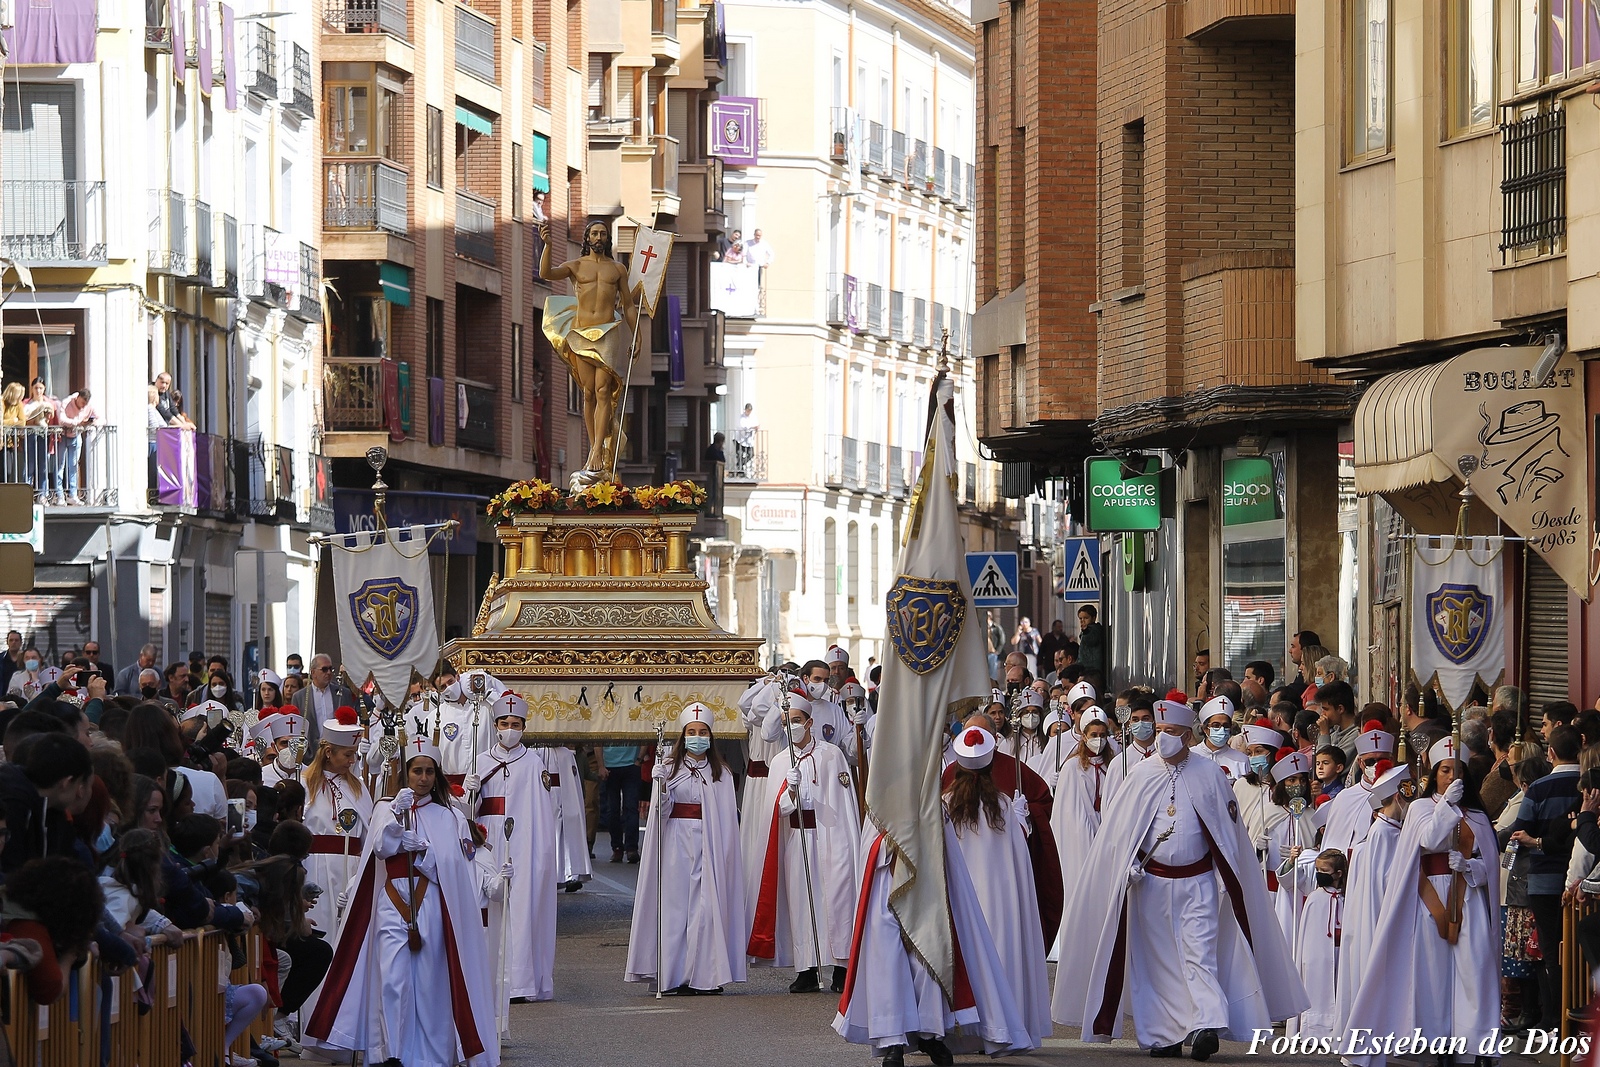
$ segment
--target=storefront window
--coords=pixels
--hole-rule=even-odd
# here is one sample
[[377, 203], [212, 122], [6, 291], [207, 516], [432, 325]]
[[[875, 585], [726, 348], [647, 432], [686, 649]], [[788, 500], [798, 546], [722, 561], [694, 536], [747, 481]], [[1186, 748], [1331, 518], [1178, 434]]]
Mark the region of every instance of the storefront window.
[[1258, 455], [1240, 456], [1230, 449], [1223, 453], [1223, 615], [1225, 655], [1220, 664], [1213, 653], [1213, 665], [1225, 665], [1237, 679], [1244, 677], [1244, 664], [1261, 659], [1273, 664], [1278, 677], [1284, 677], [1287, 642], [1286, 612], [1285, 453], [1279, 444]]

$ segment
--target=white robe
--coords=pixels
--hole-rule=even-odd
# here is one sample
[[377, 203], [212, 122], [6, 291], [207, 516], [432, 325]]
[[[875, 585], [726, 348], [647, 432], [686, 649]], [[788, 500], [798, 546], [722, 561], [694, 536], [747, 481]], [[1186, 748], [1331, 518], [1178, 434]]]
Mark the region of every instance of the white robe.
[[1337, 1030], [1343, 1031], [1368, 961], [1373, 951], [1379, 916], [1389, 884], [1389, 877], [1401, 832], [1401, 824], [1380, 813], [1374, 819], [1365, 841], [1349, 863], [1346, 881], [1346, 908], [1337, 987]]
[[[1062, 764], [1059, 777], [1054, 784], [1054, 802], [1051, 815], [1051, 827], [1060, 863], [1064, 893], [1074, 889], [1079, 866], [1086, 860], [1101, 823], [1102, 814], [1107, 804], [1107, 771], [1104, 762], [1093, 760], [1088, 768], [1083, 767], [1075, 754]], [[1050, 948], [1047, 959], [1057, 962], [1064, 937], [1064, 923]]]
[[1338, 849], [1346, 852], [1347, 858], [1353, 860], [1356, 852], [1366, 837], [1372, 821], [1373, 810], [1370, 803], [1371, 790], [1364, 781], [1359, 781], [1344, 788], [1329, 802], [1321, 845], [1323, 849]]
[[998, 830], [991, 826], [980, 806], [976, 824], [953, 828], [1003, 969], [1011, 981], [1013, 997], [1033, 1045], [1038, 1047], [1051, 1033], [1049, 982], [1037, 892], [1027, 841], [1029, 829], [1012, 813], [1009, 796], [1001, 795], [1003, 826]]
[[303, 769], [296, 764], [290, 771], [285, 771], [274, 756], [268, 758], [262, 766], [262, 784], [264, 788], [272, 789], [282, 781], [299, 781]]
[[[1464, 811], [1436, 796], [1416, 799], [1408, 810], [1391, 867], [1371, 952], [1347, 1019], [1347, 1027], [1369, 1029], [1375, 1034], [1421, 1032], [1425, 1039], [1453, 1037], [1465, 1040], [1465, 1051], [1455, 1059], [1471, 1063], [1482, 1041], [1500, 1024], [1499, 964], [1502, 950], [1499, 907], [1491, 893], [1498, 893], [1498, 841], [1483, 811]], [[1422, 854], [1448, 851], [1463, 814], [1472, 826], [1476, 854], [1469, 862], [1468, 886], [1457, 943], [1452, 946], [1440, 935], [1418, 892]], [[1386, 1056], [1362, 1052], [1348, 1057], [1361, 1067], [1383, 1067]], [[1442, 901], [1449, 900], [1450, 874], [1428, 877]]]
[[[811, 729], [813, 737], [835, 744], [845, 753], [852, 768], [858, 766], [856, 726], [850, 721], [842, 706], [829, 700], [811, 700]], [[784, 726], [782, 705], [775, 700], [768, 707], [762, 721], [761, 738], [784, 747]], [[870, 734], [864, 724], [863, 732], [870, 758]]]
[[1315, 888], [1307, 898], [1301, 912], [1296, 958], [1301, 978], [1312, 1005], [1296, 1020], [1286, 1023], [1286, 1034], [1312, 1038], [1332, 1038], [1344, 1034], [1337, 1026], [1336, 989], [1345, 902], [1343, 894], [1324, 888]]
[[[325, 782], [306, 806], [303, 822], [307, 829], [320, 840], [314, 841], [313, 850], [304, 863], [307, 881], [321, 887], [324, 891], [306, 913], [314, 925], [332, 939], [338, 927], [337, 897], [347, 891], [347, 884], [359, 873], [364, 841], [373, 814], [373, 798], [364, 786], [357, 791], [346, 781], [325, 776]], [[346, 837], [338, 824], [338, 814], [341, 807], [356, 811], [356, 821]], [[339, 838], [338, 845], [348, 844], [348, 853], [342, 847], [334, 849], [333, 838]], [[306, 782], [307, 793], [311, 786]]]
[[1250, 770], [1248, 757], [1227, 744], [1219, 749], [1213, 750], [1203, 741], [1191, 747], [1191, 752], [1209, 759], [1217, 764], [1232, 783], [1243, 779]]
[[768, 843], [772, 814], [768, 784], [772, 763], [788, 744], [781, 733], [769, 741], [762, 732], [765, 719], [777, 706], [783, 690], [777, 681], [753, 684], [739, 699], [741, 717], [747, 729], [747, 768], [739, 822], [740, 854], [746, 858], [745, 873], [746, 917], [754, 915], [760, 888], [760, 867], [749, 859], [764, 854]]
[[[847, 762], [840, 748], [827, 742], [813, 740], [806, 749], [781, 752], [775, 757], [766, 784], [769, 836], [759, 852], [745, 855], [746, 866], [756, 868], [757, 897], [749, 913], [754, 925], [747, 948], [748, 954], [773, 966], [804, 970], [825, 965], [844, 966], [848, 963], [860, 870], [859, 847], [861, 824]], [[790, 821], [797, 804], [788, 787], [788, 773], [795, 764], [801, 769], [799, 807], [814, 813], [815, 828], [795, 828]], [[802, 838], [807, 843], [805, 856], [798, 845]], [[813, 909], [817, 928], [814, 939], [812, 929]], [[809, 879], [805, 858], [809, 855]]]
[[[681, 768], [668, 764], [662, 819], [652, 816], [646, 828], [632, 920], [625, 979], [636, 982], [657, 978], [657, 884], [661, 885], [662, 933], [659, 988], [669, 991], [685, 984], [702, 991], [745, 980], [748, 926], [732, 773], [725, 770], [719, 780], [714, 779], [707, 760], [688, 757]], [[701, 818], [673, 817], [673, 806], [700, 805]]]
[[[481, 781], [476, 817], [489, 843], [497, 848], [504, 839], [505, 817], [514, 819], [510, 850], [515, 870], [507, 900], [490, 906], [487, 929], [490, 943], [498, 946], [506, 912], [515, 917], [506, 936], [506, 961], [503, 997], [552, 1000], [556, 929], [556, 821], [552, 791], [544, 783], [546, 767], [539, 754], [520, 745], [510, 753], [496, 744], [478, 758], [476, 772]], [[503, 814], [484, 814], [485, 803], [495, 799], [505, 809]]]
[[888, 896], [893, 879], [892, 848], [870, 822], [862, 834], [865, 870], [858, 906], [847, 986], [832, 1027], [848, 1041], [881, 1051], [896, 1046], [912, 1046], [920, 1038], [945, 1039], [954, 1053], [983, 1052], [993, 1056], [1035, 1048], [1000, 961], [953, 829], [946, 818], [944, 828], [946, 888], [955, 943], [959, 951], [958, 1003], [953, 1006], [924, 963], [909, 952], [898, 921], [889, 909]]
[[423, 802], [408, 817], [427, 844], [412, 860], [421, 900], [414, 922], [423, 944], [413, 953], [408, 944], [409, 927], [389, 895], [390, 886], [409, 905], [412, 884], [407, 874], [390, 881], [384, 860], [403, 853], [403, 829], [386, 802], [374, 812], [372, 833], [325, 983], [304, 1028], [304, 1043], [311, 1048], [364, 1053], [369, 1064], [396, 1057], [408, 1067], [494, 1067], [500, 1060], [493, 1013], [492, 960], [478, 913], [482, 887], [464, 816], [454, 807]]
[[[1056, 1022], [1081, 1027], [1084, 1041], [1108, 1041], [1120, 1037], [1124, 1013], [1132, 1006], [1138, 1040], [1144, 1048], [1181, 1042], [1194, 1030], [1208, 1026], [1235, 1040], [1248, 1040], [1253, 1031], [1301, 1013], [1309, 1004], [1271, 909], [1254, 851], [1237, 818], [1237, 804], [1223, 771], [1212, 761], [1189, 756], [1173, 782], [1168, 765], [1157, 757], [1139, 762], [1112, 796], [1100, 829], [1067, 897], [1061, 958], [1074, 964], [1058, 968], [1051, 1012]], [[1183, 865], [1205, 856], [1209, 837], [1214, 865], [1210, 872], [1180, 879], [1146, 874], [1130, 887], [1129, 870], [1144, 852], [1167, 865]]]
[[[1286, 942], [1293, 945], [1297, 930], [1296, 916], [1302, 907], [1306, 896], [1315, 886], [1314, 862], [1318, 851], [1313, 845], [1314, 835], [1309, 807], [1298, 821], [1291, 817], [1280, 819], [1269, 832], [1265, 867], [1271, 876], [1267, 880], [1274, 911]], [[1298, 843], [1303, 849], [1292, 875], [1279, 873], [1292, 847]]]
[[[496, 743], [497, 733], [494, 724], [494, 710], [490, 700], [485, 700], [475, 709], [468, 703], [441, 702], [438, 709], [439, 741], [443, 772], [452, 784], [459, 784], [465, 775], [473, 771], [477, 757], [490, 749]], [[475, 713], [477, 720], [476, 728], [472, 725]]]
[[541, 756], [552, 779], [549, 789], [554, 808], [557, 830], [555, 875], [558, 883], [587, 882], [592, 878], [592, 859], [588, 845], [586, 805], [582, 781], [574, 751], [564, 746], [538, 746], [533, 750]]
[[1135, 767], [1150, 758], [1154, 758], [1154, 740], [1148, 748], [1142, 746], [1139, 742], [1131, 740], [1127, 747], [1117, 754], [1108, 767], [1106, 803], [1110, 800], [1122, 786]]

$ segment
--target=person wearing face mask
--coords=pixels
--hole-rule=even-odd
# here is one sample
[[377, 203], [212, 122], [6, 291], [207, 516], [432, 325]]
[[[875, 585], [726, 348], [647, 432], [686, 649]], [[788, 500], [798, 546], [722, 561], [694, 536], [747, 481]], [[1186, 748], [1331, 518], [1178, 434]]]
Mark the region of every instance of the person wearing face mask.
[[474, 670], [467, 672], [442, 689], [424, 689], [420, 702], [408, 714], [412, 720], [438, 721], [434, 729], [438, 737], [446, 782], [453, 787], [462, 786], [467, 776], [475, 770], [477, 758], [492, 747], [496, 739], [491, 706], [507, 692], [504, 683], [486, 671]]
[[1245, 775], [1234, 780], [1233, 787], [1242, 821], [1256, 851], [1262, 859], [1263, 874], [1268, 873], [1266, 854], [1269, 832], [1284, 816], [1283, 810], [1274, 803], [1272, 795], [1274, 783], [1271, 774], [1279, 749], [1284, 746], [1284, 737], [1265, 719], [1259, 719], [1241, 728], [1249, 769]]
[[262, 783], [265, 788], [273, 788], [281, 781], [298, 779], [299, 765], [287, 716], [279, 708], [267, 707], [259, 711], [257, 721], [249, 730], [254, 746], [254, 754], [262, 767]]
[[1324, 848], [1336, 848], [1344, 851], [1351, 860], [1366, 837], [1372, 821], [1369, 799], [1379, 763], [1394, 760], [1395, 740], [1393, 735], [1381, 729], [1381, 724], [1375, 720], [1367, 721], [1353, 741], [1356, 754], [1356, 782], [1342, 789], [1330, 803], [1322, 844]]
[[1315, 838], [1310, 790], [1311, 761], [1304, 753], [1285, 747], [1279, 750], [1271, 771], [1273, 804], [1279, 814], [1268, 834], [1263, 859], [1266, 883], [1282, 933], [1286, 940], [1293, 937], [1297, 915], [1307, 894], [1314, 886], [1313, 851], [1309, 851]]
[[1343, 1035], [1343, 1030], [1335, 1028], [1338, 968], [1342, 947], [1343, 924], [1346, 905], [1345, 890], [1347, 859], [1340, 850], [1328, 849], [1315, 856], [1314, 887], [1305, 900], [1300, 917], [1295, 955], [1302, 981], [1313, 1005], [1296, 1020], [1289, 1020], [1285, 1033], [1308, 1039], [1323, 1039]]
[[746, 981], [748, 925], [733, 776], [715, 747], [712, 712], [697, 701], [686, 706], [678, 717], [679, 734], [669, 755], [655, 760], [651, 777], [660, 792], [660, 810], [648, 819], [631, 924], [625, 978], [630, 983], [656, 980], [661, 990], [672, 995], [715, 995], [727, 984]]
[[1377, 775], [1367, 797], [1374, 817], [1363, 847], [1348, 861], [1346, 903], [1336, 985], [1334, 1032], [1344, 1033], [1350, 1008], [1375, 945], [1374, 934], [1389, 885], [1389, 874], [1414, 788], [1411, 772], [1406, 764], [1395, 765], [1385, 760], [1376, 764]]
[[226, 670], [216, 667], [209, 672], [206, 685], [195, 689], [188, 697], [188, 706], [192, 707], [205, 702], [215, 702], [223, 706], [228, 712], [247, 710], [248, 703], [243, 696], [234, 690], [231, 678]]
[[358, 744], [364, 733], [355, 709], [345, 705], [337, 709], [333, 718], [324, 722], [316, 752], [302, 776], [306, 799], [303, 823], [314, 837], [305, 864], [309, 881], [326, 889], [307, 914], [317, 928], [332, 936], [348, 903], [347, 883], [357, 872], [375, 800], [356, 772]]
[[1107, 802], [1118, 790], [1136, 765], [1155, 754], [1155, 739], [1156, 727], [1153, 701], [1141, 694], [1130, 699], [1125, 730], [1127, 745], [1112, 761], [1108, 769], [1106, 786]]
[[[497, 740], [477, 759], [476, 770], [461, 783], [468, 797], [478, 797], [474, 818], [498, 856], [509, 857], [517, 873], [501, 900], [490, 902], [487, 928], [490, 943], [499, 946], [508, 915], [516, 917], [504, 931], [504, 988], [496, 1000], [498, 1016], [506, 1020], [505, 1001], [542, 1001], [552, 999], [556, 927], [557, 860], [555, 803], [547, 767], [539, 754], [525, 747], [523, 740], [528, 708], [524, 699], [508, 691], [496, 698], [491, 708]], [[506, 820], [514, 820], [512, 837], [503, 845]]]
[[40, 673], [44, 668], [43, 658], [38, 649], [33, 647], [28, 647], [22, 651], [18, 669], [13, 672], [7, 685], [7, 696], [19, 696], [23, 698], [22, 703], [30, 700], [41, 691], [46, 683], [40, 679]]
[[1044, 782], [1054, 796], [1057, 787], [1057, 783], [1063, 767], [1078, 750], [1081, 739], [1064, 701], [1055, 701], [1052, 708], [1043, 721], [1043, 729], [1046, 739], [1043, 750], [1027, 764]]
[[[802, 667], [799, 693], [809, 702], [813, 735], [819, 739], [839, 746], [850, 762], [852, 769], [857, 766], [857, 742], [853, 723], [837, 699], [837, 693], [831, 688], [828, 664], [820, 660], [811, 660]], [[784, 745], [785, 725], [779, 701], [771, 701], [762, 722], [761, 738], [769, 744]], [[870, 737], [867, 750], [870, 758]]]
[[1216, 762], [1231, 782], [1244, 778], [1250, 771], [1249, 758], [1229, 744], [1233, 734], [1234, 702], [1226, 696], [1216, 696], [1207, 701], [1200, 710], [1201, 740], [1194, 747], [1195, 752]]
[[[1054, 780], [1051, 832], [1062, 864], [1063, 886], [1071, 892], [1078, 863], [1088, 854], [1101, 824], [1107, 801], [1107, 769], [1114, 755], [1109, 716], [1098, 706], [1089, 705], [1079, 719], [1078, 742], [1062, 763]], [[1049, 958], [1058, 961], [1064, 935], [1060, 931], [1052, 943]]]
[[[1459, 1057], [1437, 1056], [1438, 1067], [1469, 1061], [1487, 1067], [1494, 1059], [1477, 1053], [1497, 1029], [1501, 1018], [1499, 967], [1501, 946], [1500, 914], [1490, 890], [1498, 887], [1499, 845], [1454, 738], [1445, 737], [1428, 752], [1431, 769], [1421, 794], [1406, 812], [1373, 935], [1373, 948], [1351, 1005], [1346, 1026], [1379, 1034], [1419, 1032], [1425, 1040], [1460, 1039], [1466, 1052]], [[1362, 1053], [1346, 1056], [1359, 1067], [1383, 1067], [1384, 1056]]]
[[1194, 1059], [1204, 1061], [1217, 1052], [1220, 1039], [1245, 1040], [1310, 1006], [1275, 918], [1252, 844], [1238, 817], [1237, 800], [1219, 765], [1192, 752], [1195, 713], [1187, 704], [1163, 700], [1155, 706], [1157, 759], [1140, 760], [1111, 798], [1100, 829], [1086, 857], [1064, 920], [1061, 958], [1075, 965], [1059, 967], [1051, 1011], [1056, 1022], [1081, 1028], [1083, 1041], [1102, 1042], [1119, 1038], [1124, 1015], [1131, 1010], [1138, 1043], [1159, 1059], [1180, 1056], [1187, 1041]]
[[839, 747], [813, 737], [810, 710], [792, 702], [788, 715], [788, 744], [775, 757], [759, 799], [768, 806], [768, 838], [759, 851], [746, 854], [747, 884], [752, 880], [759, 885], [750, 910], [753, 920], [747, 955], [775, 967], [793, 967], [798, 975], [789, 988], [790, 993], [818, 992], [820, 966], [832, 966], [832, 992], [844, 992], [857, 894], [861, 819], [847, 761]]
[[1046, 738], [1042, 728], [1043, 718], [1047, 702], [1047, 695], [1042, 683], [1036, 682], [1021, 694], [1019, 707], [1016, 714], [1016, 726], [1011, 736], [1002, 746], [1003, 751], [1014, 756], [1023, 763], [1030, 764], [1044, 750]]
[[161, 688], [161, 673], [153, 668], [148, 668], [140, 671], [137, 680], [138, 694], [142, 700], [151, 701], [159, 699]]
[[[770, 830], [772, 809], [766, 785], [772, 761], [788, 746], [787, 733], [780, 729], [769, 739], [765, 725], [770, 716], [778, 726], [782, 720], [782, 704], [786, 694], [791, 707], [802, 704], [810, 712], [811, 704], [802, 684], [786, 689], [783, 674], [775, 673], [752, 685], [739, 699], [739, 713], [747, 735], [746, 772], [739, 823], [741, 854], [746, 857], [764, 854]], [[745, 866], [747, 915], [753, 912], [760, 885], [760, 872], [747, 862]]]

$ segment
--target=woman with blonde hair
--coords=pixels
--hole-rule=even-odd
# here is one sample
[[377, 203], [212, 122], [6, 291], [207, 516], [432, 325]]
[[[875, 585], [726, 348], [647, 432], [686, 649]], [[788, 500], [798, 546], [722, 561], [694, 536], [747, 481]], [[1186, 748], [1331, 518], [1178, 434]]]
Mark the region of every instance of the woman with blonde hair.
[[20, 382], [7, 383], [0, 395], [0, 404], [3, 408], [3, 423], [4, 431], [5, 461], [4, 474], [7, 481], [17, 480], [17, 475], [21, 465], [20, 457], [25, 419], [23, 401], [26, 392]]
[[307, 914], [316, 927], [332, 936], [346, 903], [346, 886], [356, 872], [373, 809], [373, 798], [355, 769], [358, 743], [364, 731], [353, 707], [338, 707], [334, 718], [323, 723], [318, 749], [302, 777], [306, 793], [304, 824], [313, 835], [310, 853], [305, 862], [308, 880], [325, 890]]

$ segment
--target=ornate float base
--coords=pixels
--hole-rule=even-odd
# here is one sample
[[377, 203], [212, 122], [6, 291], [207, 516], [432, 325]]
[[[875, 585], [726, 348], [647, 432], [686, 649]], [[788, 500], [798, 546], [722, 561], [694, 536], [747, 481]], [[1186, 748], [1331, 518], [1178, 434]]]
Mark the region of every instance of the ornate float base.
[[657, 722], [673, 720], [684, 705], [697, 699], [714, 709], [722, 736], [738, 736], [737, 700], [759, 672], [759, 639], [739, 637], [719, 629], [706, 600], [707, 585], [688, 569], [688, 539], [696, 514], [524, 514], [496, 529], [502, 548], [502, 574], [486, 592], [472, 637], [449, 642], [444, 653], [458, 670], [486, 669], [529, 703], [528, 731], [556, 740], [653, 739]]

